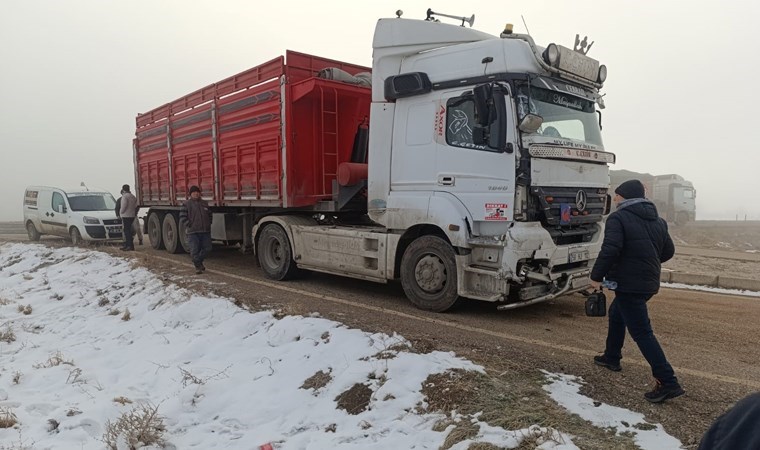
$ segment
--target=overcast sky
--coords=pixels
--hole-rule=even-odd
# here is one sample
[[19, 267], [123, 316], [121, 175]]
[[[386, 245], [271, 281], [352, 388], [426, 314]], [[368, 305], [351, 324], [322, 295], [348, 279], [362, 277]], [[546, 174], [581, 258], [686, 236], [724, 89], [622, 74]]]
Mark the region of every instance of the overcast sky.
[[760, 71], [756, 47], [760, 3], [751, 0], [713, 1], [661, 1], [614, 2], [598, 0], [509, 2], [479, 1], [311, 1], [295, 0], [275, 2], [232, 0], [199, 1], [10, 0], [0, 3], [0, 186], [5, 199], [0, 206], [0, 221], [21, 220], [23, 191], [26, 185], [78, 186], [81, 181], [118, 193], [121, 183], [133, 184], [132, 147], [136, 115], [277, 56], [289, 49], [371, 66], [371, 44], [375, 21], [403, 9], [405, 18], [423, 18], [427, 8], [459, 16], [476, 15], [474, 28], [497, 35], [508, 21], [514, 23], [516, 32], [525, 32], [522, 15], [538, 44], [554, 42], [572, 47], [576, 32], [596, 42], [589, 54], [608, 66], [603, 137], [606, 149], [617, 154], [616, 168], [660, 174], [677, 172], [696, 185], [698, 219], [760, 219], [760, 202], [753, 200], [760, 191], [760, 156], [753, 136], [757, 126], [751, 121], [737, 126], [740, 116], [754, 117], [757, 75]]

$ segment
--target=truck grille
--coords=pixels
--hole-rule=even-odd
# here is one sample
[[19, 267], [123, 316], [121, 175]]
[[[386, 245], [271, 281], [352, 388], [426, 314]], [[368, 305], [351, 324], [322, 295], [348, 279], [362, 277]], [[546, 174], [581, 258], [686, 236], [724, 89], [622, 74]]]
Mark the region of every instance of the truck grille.
[[550, 234], [556, 245], [566, 245], [576, 243], [589, 242], [598, 229], [596, 224], [602, 221], [607, 196], [606, 189], [594, 188], [559, 187], [532, 187], [531, 191], [535, 198], [538, 211], [538, 218]]

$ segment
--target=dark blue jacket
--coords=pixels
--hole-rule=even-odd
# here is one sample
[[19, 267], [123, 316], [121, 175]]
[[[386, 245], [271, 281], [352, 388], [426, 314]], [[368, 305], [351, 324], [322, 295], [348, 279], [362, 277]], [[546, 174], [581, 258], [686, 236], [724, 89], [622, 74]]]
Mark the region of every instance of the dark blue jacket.
[[699, 450], [728, 450], [751, 449], [760, 449], [760, 413], [760, 392], [748, 396], [738, 402], [727, 412], [716, 420], [704, 435], [699, 446]]
[[674, 244], [668, 232], [667, 223], [658, 215], [655, 205], [647, 199], [631, 199], [624, 202], [607, 218], [604, 239], [601, 250], [591, 273], [591, 279], [595, 281], [609, 280], [617, 282], [616, 291], [627, 293], [646, 294], [654, 294], [659, 290], [661, 269], [661, 264], [674, 256]]

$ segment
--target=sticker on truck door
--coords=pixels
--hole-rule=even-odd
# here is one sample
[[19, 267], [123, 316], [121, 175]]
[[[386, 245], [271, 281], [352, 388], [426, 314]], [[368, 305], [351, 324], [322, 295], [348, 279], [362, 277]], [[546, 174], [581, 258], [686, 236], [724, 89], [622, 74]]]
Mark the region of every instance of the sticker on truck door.
[[508, 205], [504, 203], [485, 203], [485, 221], [508, 221], [507, 213], [508, 209]]

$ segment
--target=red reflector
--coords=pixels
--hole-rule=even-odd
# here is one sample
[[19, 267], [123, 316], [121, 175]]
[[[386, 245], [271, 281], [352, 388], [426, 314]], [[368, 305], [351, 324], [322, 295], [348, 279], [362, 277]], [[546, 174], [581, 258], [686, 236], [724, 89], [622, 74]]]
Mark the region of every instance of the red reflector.
[[554, 200], [552, 196], [546, 196], [545, 198], [546, 202], [550, 203], [554, 202], [552, 201]]
[[574, 216], [578, 216], [578, 211], [572, 211], [572, 215]]
[[584, 210], [583, 215], [588, 215], [589, 213], [589, 211], [585, 211]]

